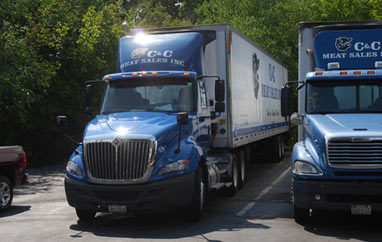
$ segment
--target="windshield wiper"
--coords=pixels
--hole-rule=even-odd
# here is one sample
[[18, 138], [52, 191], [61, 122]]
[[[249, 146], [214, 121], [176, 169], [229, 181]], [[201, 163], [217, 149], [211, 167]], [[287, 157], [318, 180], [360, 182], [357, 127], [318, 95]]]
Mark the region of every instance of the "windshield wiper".
[[125, 110], [112, 110], [110, 111], [106, 111], [101, 113], [102, 115], [106, 115], [114, 113], [127, 112], [129, 111]]

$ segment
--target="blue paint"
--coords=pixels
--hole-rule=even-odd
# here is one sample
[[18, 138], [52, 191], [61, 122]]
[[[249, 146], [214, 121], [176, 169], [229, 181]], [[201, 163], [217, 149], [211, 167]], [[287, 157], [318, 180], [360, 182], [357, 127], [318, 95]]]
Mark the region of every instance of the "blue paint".
[[340, 62], [340, 69], [369, 69], [375, 67], [375, 61], [380, 61], [382, 58], [382, 29], [365, 29], [363, 30], [346, 30], [324, 31], [316, 35], [314, 41], [314, 53], [315, 67], [323, 69], [327, 69], [327, 64], [331, 62]]
[[202, 69], [203, 45], [201, 33], [191, 32], [189, 33], [174, 33], [168, 34], [146, 35], [126, 36], [121, 38], [119, 42], [118, 63], [118, 67], [117, 72], [133, 72], [158, 70], [185, 71], [191, 71], [195, 72], [199, 75], [202, 75]]
[[234, 131], [234, 137], [238, 137], [250, 134], [253, 134], [265, 131], [271, 130], [277, 128], [285, 127], [289, 125], [288, 122], [280, 122], [282, 123], [277, 123], [273, 124], [265, 125], [251, 127], [243, 128], [238, 129]]

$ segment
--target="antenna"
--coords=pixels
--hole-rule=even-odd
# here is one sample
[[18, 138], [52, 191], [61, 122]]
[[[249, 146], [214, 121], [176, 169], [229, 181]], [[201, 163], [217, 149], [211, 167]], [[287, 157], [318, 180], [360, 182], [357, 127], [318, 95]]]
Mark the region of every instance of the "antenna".
[[124, 21], [122, 25], [124, 29], [124, 35], [126, 36], [130, 34], [131, 33], [130, 28], [126, 21]]

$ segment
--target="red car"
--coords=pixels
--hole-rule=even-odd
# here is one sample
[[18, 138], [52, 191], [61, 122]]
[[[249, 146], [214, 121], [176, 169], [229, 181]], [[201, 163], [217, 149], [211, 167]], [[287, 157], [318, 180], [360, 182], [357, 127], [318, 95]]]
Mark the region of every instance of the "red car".
[[3, 211], [9, 208], [12, 202], [13, 198], [13, 188], [26, 182], [27, 176], [25, 172], [27, 163], [26, 156], [25, 152], [21, 146], [6, 146], [4, 147], [0, 147], [0, 211]]

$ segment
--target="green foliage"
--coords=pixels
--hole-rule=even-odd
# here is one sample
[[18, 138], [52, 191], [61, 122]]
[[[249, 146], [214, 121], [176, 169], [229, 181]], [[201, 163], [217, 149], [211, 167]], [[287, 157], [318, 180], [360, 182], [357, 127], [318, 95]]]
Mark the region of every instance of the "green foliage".
[[[203, 24], [224, 24], [229, 23], [277, 58], [289, 69], [289, 80], [297, 80], [297, 63], [298, 23], [313, 21], [376, 20], [382, 19], [382, 0], [198, 0], [43, 0], [1, 0], [0, 5], [0, 125], [0, 145], [21, 144], [28, 151], [31, 166], [67, 158], [73, 146], [61, 135], [55, 126], [55, 116], [61, 114], [70, 117], [71, 132], [79, 141], [86, 121], [83, 114], [83, 102], [84, 80], [99, 79], [105, 74], [115, 72], [118, 40], [123, 33], [122, 22], [127, 21], [131, 28], [161, 27]], [[294, 104], [296, 108], [297, 96], [294, 92]]]

